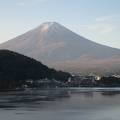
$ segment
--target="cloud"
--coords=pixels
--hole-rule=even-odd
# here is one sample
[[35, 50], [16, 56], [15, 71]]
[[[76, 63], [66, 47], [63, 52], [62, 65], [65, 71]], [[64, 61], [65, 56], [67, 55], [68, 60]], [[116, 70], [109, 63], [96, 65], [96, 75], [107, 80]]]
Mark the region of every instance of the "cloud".
[[109, 16], [103, 16], [96, 18], [96, 22], [114, 22], [119, 20], [120, 18], [120, 16], [118, 15], [111, 15]]
[[115, 16], [104, 16], [96, 18], [92, 24], [85, 25], [81, 25], [81, 29], [84, 31], [91, 33], [92, 33], [103, 34], [101, 35], [105, 34], [109, 34], [114, 31], [114, 30], [118, 28], [118, 26], [117, 26], [115, 21], [118, 20], [119, 16], [113, 15]]
[[104, 22], [113, 20], [115, 16], [104, 16], [96, 18], [96, 22]]
[[17, 4], [17, 5], [22, 6], [30, 5], [33, 4], [31, 5], [42, 3], [48, 1], [46, 0], [19, 0]]
[[82, 28], [84, 31], [93, 32], [91, 33], [95, 32], [96, 33], [97, 32], [99, 34], [104, 34], [112, 32], [115, 28], [116, 27], [110, 24], [104, 23], [93, 23], [95, 24], [87, 25], [82, 25]]

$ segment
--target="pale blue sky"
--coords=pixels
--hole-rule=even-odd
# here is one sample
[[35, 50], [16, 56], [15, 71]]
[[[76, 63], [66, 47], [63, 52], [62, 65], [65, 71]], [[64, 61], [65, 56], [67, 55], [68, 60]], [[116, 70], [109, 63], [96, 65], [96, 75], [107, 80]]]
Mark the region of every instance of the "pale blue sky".
[[27, 31], [31, 29], [36, 27], [42, 23], [48, 21], [55, 21], [63, 25], [77, 33], [96, 42], [114, 47], [119, 48], [120, 48], [120, 0], [0, 0], [0, 43], [10, 39]]

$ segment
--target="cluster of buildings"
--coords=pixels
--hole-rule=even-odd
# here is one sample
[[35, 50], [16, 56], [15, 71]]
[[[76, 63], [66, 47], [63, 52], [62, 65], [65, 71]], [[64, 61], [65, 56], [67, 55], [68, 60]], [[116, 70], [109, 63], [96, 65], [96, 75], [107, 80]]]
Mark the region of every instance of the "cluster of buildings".
[[64, 83], [60, 81], [58, 81], [54, 79], [51, 80], [47, 78], [43, 79], [35, 80], [30, 79], [25, 81], [27, 82], [25, 83], [26, 87], [30, 87], [35, 88], [33, 87], [38, 88], [53, 88], [62, 87], [66, 87], [66, 83]]
[[[25, 87], [30, 87], [34, 88], [32, 87], [39, 88], [51, 88], [66, 87], [92, 87], [101, 86], [101, 82], [102, 83], [104, 87], [104, 81], [105, 83], [104, 77], [106, 80], [106, 77], [108, 82], [110, 81], [108, 80], [112, 77], [116, 78], [115, 79], [115, 80], [119, 78], [120, 80], [120, 75], [115, 75], [107, 76], [103, 77], [92, 74], [86, 75], [79, 75], [81, 74], [74, 75], [73, 73], [72, 77], [68, 78], [68, 80], [66, 82], [58, 81], [54, 79], [51, 80], [47, 78], [43, 79], [35, 80], [26, 80]], [[112, 83], [110, 84], [113, 84], [113, 80]]]
[[96, 75], [91, 74], [89, 75], [72, 75], [72, 77], [68, 79], [68, 85], [71, 87], [84, 87], [91, 86], [89, 87], [96, 86], [98, 80], [102, 79], [101, 78], [100, 76], [96, 76]]
[[101, 78], [98, 76], [90, 75], [86, 76], [80, 75], [71, 75], [73, 76], [67, 79], [69, 80], [65, 82], [54, 80], [56, 79], [49, 80], [48, 78], [36, 80], [31, 80], [33, 79], [26, 80], [25, 87], [29, 87], [42, 88], [50, 88], [65, 87], [77, 87], [84, 86], [88, 87], [86, 86], [91, 86], [91, 87], [96, 85], [96, 80], [98, 80]]

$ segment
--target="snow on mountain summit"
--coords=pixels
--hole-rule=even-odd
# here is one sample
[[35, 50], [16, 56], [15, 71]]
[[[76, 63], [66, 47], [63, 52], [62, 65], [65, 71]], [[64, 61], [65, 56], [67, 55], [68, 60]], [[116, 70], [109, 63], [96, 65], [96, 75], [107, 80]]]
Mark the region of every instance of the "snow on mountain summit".
[[49, 30], [50, 28], [51, 27], [55, 25], [57, 23], [53, 22], [45, 22], [47, 23], [43, 23], [40, 27], [42, 32], [45, 32]]

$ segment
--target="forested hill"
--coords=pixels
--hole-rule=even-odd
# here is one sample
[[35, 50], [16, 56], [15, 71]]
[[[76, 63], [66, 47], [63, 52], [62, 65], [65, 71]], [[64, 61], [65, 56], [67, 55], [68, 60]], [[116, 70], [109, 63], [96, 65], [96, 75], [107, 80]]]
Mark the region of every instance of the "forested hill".
[[0, 88], [3, 87], [3, 88], [11, 86], [12, 83], [17, 83], [21, 84], [23, 82], [28, 79], [32, 79], [34, 80], [42, 78], [46, 78], [53, 79], [53, 78], [57, 80], [64, 81], [66, 81], [71, 75], [68, 73], [60, 71], [57, 71], [53, 69], [51, 69], [39, 62], [33, 59], [17, 53], [7, 50], [0, 50], [0, 84]]

